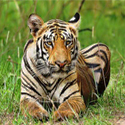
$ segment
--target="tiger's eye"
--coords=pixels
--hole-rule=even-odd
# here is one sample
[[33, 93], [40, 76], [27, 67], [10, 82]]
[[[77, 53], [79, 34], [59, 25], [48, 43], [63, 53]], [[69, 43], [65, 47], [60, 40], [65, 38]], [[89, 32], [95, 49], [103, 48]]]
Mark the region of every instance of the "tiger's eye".
[[52, 46], [53, 48], [53, 44], [52, 41], [47, 41], [45, 42], [46, 46], [51, 47]]
[[64, 39], [63, 35], [61, 35], [61, 39]]
[[69, 42], [68, 40], [66, 43], [67, 45], [71, 43]]
[[48, 45], [52, 45], [52, 42], [50, 41], [47, 42]]
[[72, 44], [72, 41], [66, 41], [66, 44], [67, 46]]

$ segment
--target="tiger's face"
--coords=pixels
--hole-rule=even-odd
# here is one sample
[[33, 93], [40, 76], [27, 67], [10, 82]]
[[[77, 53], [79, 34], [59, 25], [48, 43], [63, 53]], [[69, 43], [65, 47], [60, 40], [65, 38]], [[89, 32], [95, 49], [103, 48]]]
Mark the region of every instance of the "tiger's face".
[[35, 15], [34, 14], [29, 17], [28, 24], [29, 27], [34, 39], [34, 42], [36, 42], [36, 53], [35, 62], [34, 60], [37, 69], [43, 76], [48, 77], [50, 76], [54, 78], [60, 78], [64, 77], [71, 71], [75, 68], [75, 65], [77, 60], [79, 45], [79, 43], [77, 39], [77, 30], [79, 25], [80, 17], [78, 13], [76, 13], [74, 17], [68, 22], [64, 22], [64, 21], [57, 19], [53, 20], [55, 19], [49, 21], [45, 23], [44, 24], [42, 20], [39, 16]]

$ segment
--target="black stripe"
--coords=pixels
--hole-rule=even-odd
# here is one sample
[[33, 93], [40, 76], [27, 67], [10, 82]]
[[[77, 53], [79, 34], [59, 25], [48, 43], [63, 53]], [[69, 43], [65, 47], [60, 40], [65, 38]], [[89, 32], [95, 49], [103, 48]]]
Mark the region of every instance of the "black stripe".
[[39, 52], [38, 41], [36, 44], [36, 55], [38, 59], [39, 56]]
[[53, 25], [59, 27], [66, 29], [66, 27], [61, 25], [55, 24]]
[[60, 31], [60, 30], [63, 31], [67, 32], [67, 30], [62, 28], [57, 29]]
[[60, 27], [60, 25], [56, 23], [56, 24], [53, 25], [55, 26]]
[[62, 21], [63, 22], [59, 22], [59, 24], [64, 25], [68, 25]]
[[22, 87], [27, 91], [29, 91], [29, 89], [26, 85], [21, 82], [21, 87]]
[[55, 79], [53, 82], [53, 83], [50, 84], [50, 83], [46, 81], [48, 83], [46, 84], [45, 82], [45, 85], [51, 88], [56, 81]]
[[60, 97], [67, 89], [75, 84], [76, 84], [76, 79], [71, 82], [66, 83], [66, 84], [62, 90], [60, 94]]
[[108, 47], [106, 45], [99, 43], [95, 45], [90, 48], [81, 54], [85, 54], [97, 47], [102, 46]]
[[31, 84], [27, 82], [25, 78], [22, 77], [22, 78], [25, 82], [26, 83], [29, 85], [28, 87], [26, 84], [25, 85], [23, 81], [22, 83], [23, 85], [31, 90], [40, 96], [42, 95], [32, 86], [31, 85]]
[[92, 75], [90, 73], [89, 76], [92, 84], [94, 87], [92, 88], [95, 88], [95, 84], [96, 82]]
[[[24, 63], [27, 70], [33, 77], [35, 79], [47, 95], [47, 92], [46, 91], [47, 90], [43, 82], [43, 83], [39, 80], [39, 78], [36, 76], [36, 74], [33, 72], [33, 70], [30, 68], [29, 63], [27, 62], [26, 53], [25, 54], [23, 59], [24, 60]], [[46, 90], [45, 90], [46, 89]]]
[[[100, 57], [105, 63], [107, 62], [104, 57], [98, 54], [98, 52], [101, 52], [103, 51], [100, 50], [98, 51], [97, 50], [94, 54], [87, 56], [85, 56], [85, 59], [88, 59], [93, 57], [96, 56]], [[106, 54], [104, 51], [103, 52], [104, 53]], [[106, 55], [105, 54], [105, 56], [106, 56]]]
[[87, 56], [85, 56], [85, 60], [86, 59], [96, 56], [96, 55], [98, 51], [97, 52], [91, 55]]
[[72, 72], [72, 73], [65, 77], [62, 81], [62, 82], [66, 79], [72, 75], [76, 73], [77, 72]]
[[68, 37], [68, 33], [67, 35], [64, 31], [63, 33], [66, 37], [67, 39]]
[[53, 88], [49, 89], [47, 89], [47, 92], [51, 92], [52, 91], [56, 88], [57, 88], [57, 87], [61, 80], [61, 78], [59, 78], [57, 82], [55, 84]]
[[99, 51], [102, 52], [105, 56], [106, 60], [106, 64], [108, 62], [108, 58], [106, 52], [102, 50]]
[[78, 46], [77, 47], [76, 45], [75, 50], [78, 51]]
[[94, 68], [100, 66], [100, 64], [94, 63], [89, 63], [85, 62], [88, 67], [90, 68]]
[[[46, 53], [42, 51], [42, 49], [44, 46], [42, 44], [42, 40], [40, 43], [40, 50], [42, 55], [40, 56], [43, 56], [39, 58], [41, 58], [45, 61], [47, 59], [44, 59], [43, 55], [46, 55]], [[46, 50], [46, 49], [45, 48], [45, 50]]]
[[24, 48], [24, 52], [25, 52], [27, 48], [29, 45], [29, 44], [33, 43], [33, 42], [32, 38], [31, 40], [29, 40], [26, 44]]
[[55, 26], [51, 25], [47, 27], [48, 29], [55, 28], [53, 27]]
[[103, 56], [97, 54], [99, 58], [100, 57], [106, 64], [107, 62]]
[[102, 68], [97, 68], [99, 69], [94, 70], [94, 72], [100, 72], [101, 73], [102, 72]]
[[37, 76], [34, 77], [35, 79], [39, 84], [47, 95], [47, 91], [46, 93], [47, 89], [48, 88], [46, 88], [44, 83], [41, 82]]
[[35, 86], [36, 89], [37, 87], [26, 75], [23, 71], [21, 71], [24, 76], [31, 82], [33, 86]]
[[74, 56], [73, 55], [72, 60], [76, 60], [78, 56], [78, 55], [77, 51]]
[[79, 90], [72, 92], [72, 93], [63, 99], [63, 102], [67, 100], [69, 97], [78, 92], [80, 91]]
[[80, 65], [84, 63], [82, 63], [80, 63], [84, 61], [85, 64], [86, 63], [85, 60], [80, 56], [82, 55], [79, 55], [77, 61]]
[[74, 55], [75, 51], [75, 49], [73, 48], [71, 48], [71, 54]]
[[30, 67], [28, 62], [27, 59], [26, 54], [25, 52], [23, 59], [25, 66], [28, 72], [33, 76], [35, 74]]
[[27, 95], [35, 99], [36, 101], [37, 99], [35, 96], [31, 95], [30, 94], [25, 92], [21, 92], [21, 95]]
[[[61, 82], [62, 84], [62, 79], [60, 79], [62, 78], [58, 79], [57, 84], [56, 82], [55, 86], [51, 89], [55, 91], [53, 93], [52, 93], [50, 98], [52, 99], [55, 92], [60, 84]], [[54, 89], [55, 87], [55, 90]]]
[[56, 30], [56, 28], [52, 28], [51, 30], [50, 28], [50, 32], [52, 32]]
[[38, 42], [41, 37], [38, 37], [37, 40]]

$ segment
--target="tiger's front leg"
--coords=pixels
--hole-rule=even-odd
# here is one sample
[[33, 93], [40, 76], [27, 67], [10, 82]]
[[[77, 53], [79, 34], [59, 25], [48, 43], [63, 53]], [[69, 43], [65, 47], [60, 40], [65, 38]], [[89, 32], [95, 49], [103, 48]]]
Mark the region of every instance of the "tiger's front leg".
[[72, 97], [68, 99], [60, 105], [57, 111], [55, 111], [53, 117], [55, 122], [56, 121], [61, 119], [62, 120], [64, 118], [71, 118], [76, 117], [77, 119], [80, 112], [85, 110], [86, 107], [84, 102], [82, 98], [80, 97]]
[[20, 108], [24, 116], [28, 116], [26, 115], [28, 114], [34, 117], [35, 118], [39, 119], [40, 120], [47, 119], [48, 117], [48, 113], [44, 108], [37, 100], [30, 98], [23, 98], [25, 99], [21, 99], [20, 106]]

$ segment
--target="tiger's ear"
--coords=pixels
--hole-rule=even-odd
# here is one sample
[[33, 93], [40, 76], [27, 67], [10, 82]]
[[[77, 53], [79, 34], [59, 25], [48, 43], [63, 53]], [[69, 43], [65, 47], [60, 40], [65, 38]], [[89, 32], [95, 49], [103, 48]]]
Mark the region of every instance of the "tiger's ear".
[[37, 15], [35, 14], [31, 14], [29, 17], [28, 21], [28, 25], [30, 29], [30, 31], [33, 37], [35, 37], [38, 31], [42, 26], [44, 23], [42, 19]]
[[81, 14], [77, 13], [69, 20], [69, 23], [73, 28], [78, 29], [78, 28], [80, 24], [80, 15]]

